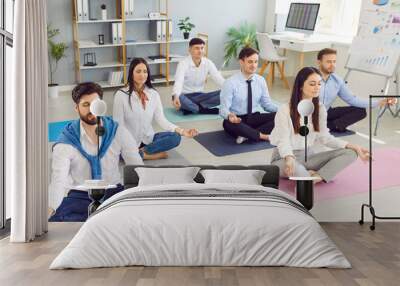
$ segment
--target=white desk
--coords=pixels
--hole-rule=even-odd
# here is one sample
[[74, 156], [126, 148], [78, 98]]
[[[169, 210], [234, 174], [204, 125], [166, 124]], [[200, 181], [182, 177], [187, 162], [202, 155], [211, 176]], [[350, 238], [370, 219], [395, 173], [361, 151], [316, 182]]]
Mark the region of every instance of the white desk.
[[286, 50], [294, 51], [299, 53], [299, 68], [301, 69], [304, 65], [304, 53], [309, 52], [314, 52], [319, 51], [322, 49], [332, 47], [332, 44], [337, 43], [351, 43], [351, 39], [347, 38], [338, 37], [331, 35], [312, 35], [308, 37], [301, 38], [290, 33], [280, 33], [278, 34], [271, 34], [270, 37], [273, 41], [274, 45], [284, 50], [284, 55], [286, 55]]

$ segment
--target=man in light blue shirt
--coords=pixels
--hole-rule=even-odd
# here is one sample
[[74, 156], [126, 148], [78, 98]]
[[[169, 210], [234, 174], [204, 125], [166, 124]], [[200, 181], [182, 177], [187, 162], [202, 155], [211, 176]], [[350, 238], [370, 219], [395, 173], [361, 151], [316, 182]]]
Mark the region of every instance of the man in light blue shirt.
[[[366, 110], [369, 106], [369, 100], [356, 97], [351, 92], [346, 85], [343, 79], [338, 76], [335, 72], [336, 64], [336, 50], [327, 48], [320, 51], [317, 56], [319, 69], [321, 71], [322, 77], [320, 96], [320, 102], [324, 105], [327, 110], [327, 124], [329, 129], [334, 132], [342, 132], [346, 131], [347, 127], [365, 118], [366, 116]], [[374, 101], [372, 107], [383, 106], [387, 104], [394, 104], [397, 102], [393, 99], [389, 99], [385, 98], [383, 99]], [[350, 106], [343, 107], [330, 107], [338, 96]]]
[[[255, 141], [267, 141], [274, 126], [274, 120], [275, 114], [278, 108], [272, 101], [269, 95], [266, 83], [263, 77], [259, 76], [256, 72], [258, 65], [258, 52], [251, 48], [247, 47], [242, 49], [239, 55], [239, 61], [242, 70], [225, 81], [221, 90], [220, 98], [221, 102], [220, 111], [220, 115], [224, 118], [223, 127], [226, 132], [235, 138], [237, 143], [239, 144], [248, 139]], [[271, 113], [266, 113], [254, 112], [259, 105], [266, 111]]]

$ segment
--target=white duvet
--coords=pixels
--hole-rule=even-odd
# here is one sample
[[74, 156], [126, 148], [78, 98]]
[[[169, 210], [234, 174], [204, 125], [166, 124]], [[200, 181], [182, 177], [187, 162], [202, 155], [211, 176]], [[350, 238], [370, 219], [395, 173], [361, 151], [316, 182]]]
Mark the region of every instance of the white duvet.
[[205, 189], [216, 189], [220, 191], [261, 190], [295, 200], [281, 191], [266, 187], [234, 184], [182, 184], [176, 185], [137, 187], [126, 190], [112, 197], [101, 205], [98, 213], [89, 218], [72, 240], [51, 264], [50, 269], [108, 267], [135, 265], [158, 266], [279, 266], [349, 268], [350, 264], [313, 217], [295, 207], [278, 201], [255, 198], [237, 198], [233, 197], [219, 198], [208, 197], [156, 198], [117, 201], [121, 198], [137, 192], [179, 190], [201, 191]]

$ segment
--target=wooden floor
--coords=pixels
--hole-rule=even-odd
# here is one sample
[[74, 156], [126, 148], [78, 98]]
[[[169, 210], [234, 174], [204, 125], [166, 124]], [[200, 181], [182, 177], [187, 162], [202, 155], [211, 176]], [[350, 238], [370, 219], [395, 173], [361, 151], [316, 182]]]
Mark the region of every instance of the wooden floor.
[[7, 239], [0, 241], [0, 285], [4, 286], [31, 285], [66, 285], [70, 286], [81, 285], [132, 285], [143, 286], [164, 285], [168, 286], [191, 285], [253, 285], [257, 286], [268, 285], [378, 285], [386, 286], [400, 285], [400, 223], [384, 222], [379, 222], [374, 232], [369, 230], [368, 225], [360, 226], [355, 223], [322, 223], [323, 227], [331, 238], [344, 253], [352, 264], [353, 268], [349, 270], [327, 269], [310, 269], [279, 267], [137, 267], [109, 268], [82, 270], [48, 270], [49, 264], [68, 242], [80, 227], [80, 223], [50, 223], [50, 231], [46, 236], [28, 244], [10, 244]]

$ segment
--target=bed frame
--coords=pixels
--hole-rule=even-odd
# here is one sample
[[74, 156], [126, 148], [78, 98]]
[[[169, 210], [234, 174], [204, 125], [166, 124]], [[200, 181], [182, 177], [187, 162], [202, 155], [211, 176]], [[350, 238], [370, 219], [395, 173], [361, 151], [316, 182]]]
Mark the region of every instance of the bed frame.
[[[170, 168], [193, 167], [198, 167], [202, 170], [208, 169], [229, 170], [246, 170], [253, 169], [267, 171], [262, 180], [262, 185], [266, 187], [270, 187], [278, 189], [279, 185], [279, 167], [272, 165], [252, 165], [248, 166], [236, 165], [222, 165], [218, 166], [208, 165], [171, 165], [155, 166], [133, 165], [128, 165], [124, 167], [123, 177], [124, 187], [126, 189], [138, 186], [139, 178], [137, 172], [136, 174], [135, 168], [139, 167], [154, 168]], [[204, 178], [199, 172], [194, 179], [196, 183], [204, 183]]]

